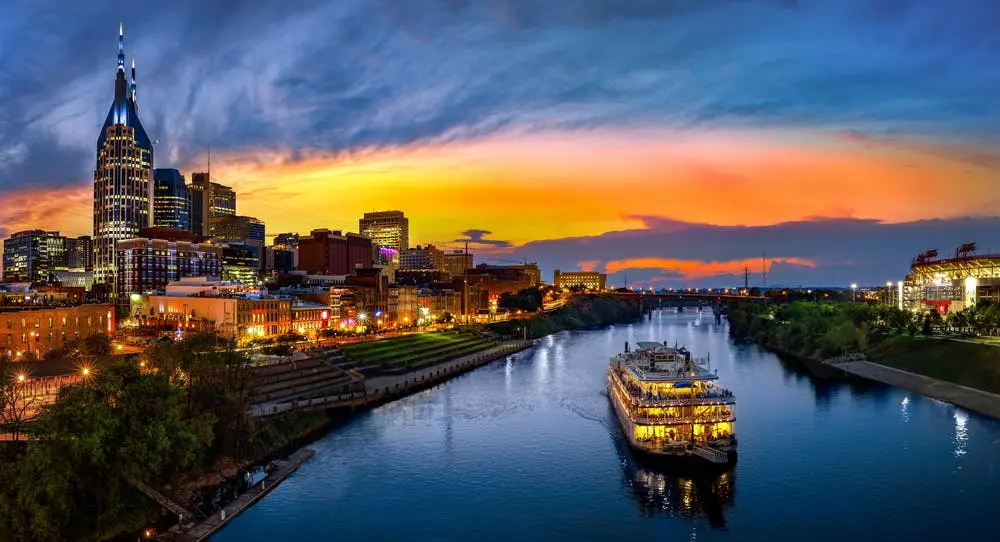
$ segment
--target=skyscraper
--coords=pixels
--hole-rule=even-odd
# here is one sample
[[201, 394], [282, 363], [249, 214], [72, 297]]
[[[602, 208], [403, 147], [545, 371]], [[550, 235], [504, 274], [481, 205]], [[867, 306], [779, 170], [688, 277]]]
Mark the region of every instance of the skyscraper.
[[153, 223], [154, 227], [162, 227], [188, 231], [191, 231], [191, 197], [182, 174], [177, 169], [153, 169], [154, 188]]
[[363, 236], [368, 237], [372, 240], [372, 244], [378, 247], [389, 247], [401, 252], [408, 249], [408, 220], [401, 211], [383, 211], [367, 213], [359, 220], [359, 233]]
[[152, 179], [153, 159], [152, 143], [139, 120], [136, 103], [135, 60], [132, 61], [131, 84], [126, 81], [123, 28], [120, 24], [114, 99], [97, 141], [97, 157], [94, 175], [94, 222], [95, 282], [114, 285], [117, 253], [115, 245], [118, 240], [135, 237], [141, 228], [152, 225], [153, 185]]
[[92, 271], [94, 255], [92, 239], [88, 236], [82, 236], [78, 238], [66, 238], [67, 267], [70, 269], [82, 269], [86, 271]]
[[192, 174], [192, 183], [188, 186], [191, 198], [191, 231], [196, 234], [206, 236], [210, 235], [210, 221], [212, 217], [236, 215], [236, 192], [230, 187], [210, 181], [210, 174], [206, 172], [197, 172]]

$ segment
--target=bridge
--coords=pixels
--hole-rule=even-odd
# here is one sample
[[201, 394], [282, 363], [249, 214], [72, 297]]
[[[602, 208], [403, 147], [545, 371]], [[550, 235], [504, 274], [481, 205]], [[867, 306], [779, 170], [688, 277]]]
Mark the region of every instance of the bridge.
[[755, 296], [720, 293], [698, 293], [677, 291], [679, 292], [609, 292], [601, 295], [617, 297], [628, 299], [647, 300], [672, 300], [695, 301], [707, 301], [711, 302], [720, 301], [760, 301], [768, 299], [766, 296]]

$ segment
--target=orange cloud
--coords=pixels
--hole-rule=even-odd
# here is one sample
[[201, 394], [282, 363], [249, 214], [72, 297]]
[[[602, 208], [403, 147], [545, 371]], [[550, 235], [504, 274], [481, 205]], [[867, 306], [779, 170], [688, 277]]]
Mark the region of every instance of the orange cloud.
[[89, 184], [81, 187], [72, 187], [60, 189], [32, 189], [3, 194], [0, 198], [0, 228], [6, 229], [10, 233], [31, 229], [57, 230], [66, 235], [72, 236], [91, 235], [93, 223], [93, 192]]
[[598, 260], [588, 260], [584, 261], [578, 262], [578, 266], [581, 271], [589, 272], [594, 271], [597, 269], [600, 263]]
[[[998, 173], [978, 150], [944, 143], [929, 150], [927, 145], [876, 145], [863, 138], [795, 131], [603, 131], [495, 136], [488, 139], [342, 153], [317, 149], [296, 151], [267, 149], [213, 154], [213, 177], [238, 191], [237, 212], [263, 219], [270, 234], [324, 227], [355, 231], [363, 212], [381, 209], [403, 209], [410, 218], [412, 242], [457, 249], [461, 231], [489, 230], [492, 237], [518, 245], [534, 240], [589, 236], [643, 227], [641, 216], [662, 216], [681, 221], [722, 225], [764, 225], [821, 216], [904, 222], [918, 219], [1000, 214], [1000, 197], [990, 198]], [[89, 182], [68, 190], [6, 193], [0, 227], [36, 227], [85, 234], [91, 231], [92, 202]], [[199, 160], [181, 170], [189, 177], [205, 161]], [[177, 164], [157, 163], [158, 168]]]
[[[652, 257], [632, 258], [606, 262], [604, 266], [606, 273], [611, 274], [630, 269], [657, 269], [667, 272], [676, 273], [687, 279], [701, 278], [723, 274], [736, 275], [742, 275], [745, 269], [758, 269], [762, 261], [758, 259], [748, 259], [721, 261], [684, 260]], [[768, 258], [768, 271], [773, 263], [785, 263], [804, 266], [812, 268], [816, 266], [815, 261], [806, 258], [792, 257]]]

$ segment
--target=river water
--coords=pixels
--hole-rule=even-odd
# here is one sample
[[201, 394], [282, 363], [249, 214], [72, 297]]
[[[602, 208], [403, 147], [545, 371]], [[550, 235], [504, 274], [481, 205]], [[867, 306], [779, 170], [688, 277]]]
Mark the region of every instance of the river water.
[[[215, 536], [214, 541], [283, 540], [405, 541], [698, 540], [771, 540], [848, 541], [1000, 539], [993, 512], [1000, 489], [1000, 423], [898, 388], [817, 378], [799, 364], [783, 360], [753, 345], [736, 345], [728, 339], [725, 322], [718, 326], [707, 311], [703, 318], [696, 313], [655, 313], [650, 321], [595, 331], [567, 332], [541, 339], [536, 347], [468, 373], [438, 387], [364, 413], [310, 445], [319, 453], [294, 475]], [[699, 356], [708, 354], [722, 384], [736, 393], [739, 461], [732, 471], [706, 474], [653, 467], [636, 462], [623, 443], [605, 393], [607, 359], [636, 340], [678, 341]]]

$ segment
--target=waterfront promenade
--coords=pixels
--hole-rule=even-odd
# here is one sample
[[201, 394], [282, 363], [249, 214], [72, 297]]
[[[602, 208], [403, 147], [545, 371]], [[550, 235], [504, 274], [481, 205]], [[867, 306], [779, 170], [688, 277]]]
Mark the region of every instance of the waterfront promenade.
[[182, 542], [199, 542], [206, 539], [276, 487], [303, 464], [315, 455], [315, 450], [305, 448], [294, 453], [286, 460], [280, 461], [277, 468], [273, 471], [260, 483], [242, 494], [238, 498], [207, 518], [203, 521], [182, 532], [170, 532], [161, 539]]
[[529, 340], [504, 341], [494, 347], [437, 364], [398, 375], [382, 376], [366, 379], [364, 391], [339, 394], [299, 401], [261, 403], [252, 407], [252, 414], [259, 417], [267, 417], [294, 411], [302, 412], [328, 410], [343, 408], [363, 408], [398, 398], [418, 390], [444, 381], [460, 373], [477, 367], [529, 347], [534, 343]]
[[909, 372], [864, 360], [854, 360], [852, 361], [828, 362], [828, 364], [852, 375], [898, 387], [930, 397], [951, 403], [955, 405], [1000, 420], [1000, 395], [987, 392]]

